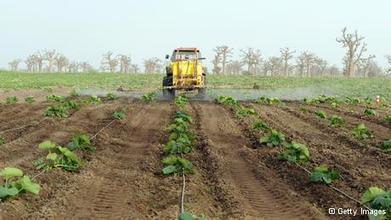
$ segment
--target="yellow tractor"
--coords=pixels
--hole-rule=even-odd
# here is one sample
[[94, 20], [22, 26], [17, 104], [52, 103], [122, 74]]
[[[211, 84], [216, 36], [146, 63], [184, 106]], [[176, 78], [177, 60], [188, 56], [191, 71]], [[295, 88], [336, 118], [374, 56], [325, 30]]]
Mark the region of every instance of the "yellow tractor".
[[164, 97], [169, 99], [174, 98], [177, 90], [191, 91], [198, 90], [198, 94], [201, 98], [206, 95], [205, 78], [205, 69], [202, 64], [201, 60], [206, 59], [201, 57], [199, 49], [195, 48], [178, 48], [173, 51], [172, 56], [166, 55], [167, 64], [166, 69], [166, 75], [163, 79], [163, 93]]

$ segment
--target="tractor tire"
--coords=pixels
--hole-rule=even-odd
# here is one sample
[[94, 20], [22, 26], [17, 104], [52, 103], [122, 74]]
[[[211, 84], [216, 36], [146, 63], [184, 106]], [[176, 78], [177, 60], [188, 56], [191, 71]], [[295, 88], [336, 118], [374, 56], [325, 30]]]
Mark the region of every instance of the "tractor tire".
[[163, 87], [163, 94], [164, 99], [166, 99], [171, 100], [175, 98], [175, 89], [170, 89], [164, 88], [164, 87], [171, 86], [173, 85], [172, 80], [173, 82], [172, 77], [167, 77], [167, 76], [163, 78], [163, 83], [162, 81]]
[[205, 87], [203, 88], [198, 89], [198, 95], [197, 95], [199, 99], [206, 99], [207, 95], [206, 88]]

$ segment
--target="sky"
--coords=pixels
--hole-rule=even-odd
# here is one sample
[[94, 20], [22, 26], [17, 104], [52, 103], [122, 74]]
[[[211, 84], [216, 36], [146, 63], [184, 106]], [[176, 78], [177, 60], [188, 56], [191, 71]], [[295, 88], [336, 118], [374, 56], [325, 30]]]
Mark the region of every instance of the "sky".
[[0, 0], [0, 68], [7, 68], [8, 62], [15, 58], [25, 59], [28, 55], [42, 49], [55, 49], [73, 60], [89, 62], [95, 66], [99, 66], [102, 54], [109, 50], [115, 53], [130, 54], [134, 63], [142, 65], [143, 60], [152, 57], [162, 58], [176, 47], [187, 46], [200, 48], [209, 62], [213, 59], [213, 47], [220, 45], [227, 45], [234, 48], [234, 58], [239, 58], [240, 49], [250, 47], [259, 48], [264, 57], [278, 56], [280, 48], [287, 46], [299, 52], [309, 50], [333, 64], [340, 66], [344, 51], [335, 39], [340, 36], [342, 28], [347, 26], [350, 31], [358, 30], [368, 44], [368, 53], [376, 55], [376, 61], [381, 65], [387, 65], [384, 56], [391, 53], [391, 1], [385, 0], [236, 0], [128, 0]]

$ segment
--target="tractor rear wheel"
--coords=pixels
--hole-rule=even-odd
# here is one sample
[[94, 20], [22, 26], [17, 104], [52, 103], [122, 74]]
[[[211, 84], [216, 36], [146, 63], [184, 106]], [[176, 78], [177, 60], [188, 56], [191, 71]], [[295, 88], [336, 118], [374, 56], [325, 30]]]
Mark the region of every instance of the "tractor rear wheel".
[[170, 99], [170, 100], [175, 98], [175, 89], [164, 88], [170, 86], [174, 85], [173, 84], [172, 81], [172, 77], [169, 77], [167, 76], [163, 78], [163, 83], [162, 81], [163, 87], [163, 97], [166, 99]]

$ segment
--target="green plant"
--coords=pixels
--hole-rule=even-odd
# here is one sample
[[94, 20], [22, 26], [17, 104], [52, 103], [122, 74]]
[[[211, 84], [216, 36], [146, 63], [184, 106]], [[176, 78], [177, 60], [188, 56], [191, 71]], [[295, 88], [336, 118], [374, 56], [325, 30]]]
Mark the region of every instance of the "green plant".
[[13, 97], [7, 97], [6, 100], [6, 104], [16, 104], [18, 102], [18, 98], [15, 96], [11, 96]]
[[344, 123], [344, 119], [343, 121], [342, 117], [336, 115], [332, 115], [330, 119], [330, 125], [333, 127], [339, 127], [343, 125]]
[[31, 193], [35, 195], [38, 195], [40, 191], [40, 185], [32, 181], [29, 176], [24, 175], [22, 170], [12, 167], [6, 167], [0, 171], [0, 175], [4, 180], [4, 184], [0, 186], [0, 201], [8, 198], [17, 196], [21, 193], [26, 192]]
[[233, 98], [234, 97], [226, 96], [219, 96], [216, 100], [217, 103], [220, 104], [231, 106], [238, 105], [238, 101]]
[[186, 122], [190, 122], [191, 124], [192, 120], [192, 117], [186, 113], [182, 111], [177, 111], [175, 114], [175, 118], [179, 118]]
[[0, 137], [0, 146], [5, 144], [6, 142], [4, 138], [2, 137]]
[[282, 133], [276, 130], [272, 129], [270, 133], [267, 135], [259, 139], [259, 143], [264, 144], [265, 144], [272, 147], [281, 146], [285, 141], [285, 135]]
[[63, 107], [67, 110], [73, 109], [76, 110], [80, 109], [80, 104], [74, 101], [70, 100], [71, 101], [67, 101], [62, 104]]
[[269, 126], [266, 123], [266, 122], [259, 120], [258, 120], [254, 122], [252, 126], [253, 129], [259, 131], [267, 131], [269, 130]]
[[355, 105], [357, 105], [361, 103], [361, 100], [358, 98], [346, 97], [345, 103]]
[[175, 174], [179, 174], [186, 173], [184, 174], [192, 173], [192, 163], [186, 159], [178, 156], [171, 155], [163, 159], [163, 161], [164, 167], [162, 171], [164, 175]]
[[175, 105], [179, 107], [179, 108], [183, 108], [184, 106], [188, 104], [188, 99], [184, 96], [179, 96], [175, 98]]
[[339, 108], [337, 107], [339, 106], [337, 102], [333, 102], [329, 105], [331, 105], [331, 107], [335, 108]]
[[385, 118], [386, 121], [390, 123], [391, 123], [391, 115], [386, 115]]
[[112, 118], [118, 120], [122, 120], [126, 119], [126, 113], [123, 111], [115, 111], [112, 116]]
[[107, 95], [107, 99], [112, 101], [118, 99], [118, 96], [113, 93], [108, 93]]
[[29, 96], [25, 98], [25, 102], [29, 104], [31, 104], [35, 102], [35, 100], [33, 96]]
[[86, 134], [81, 134], [74, 136], [71, 141], [67, 146], [71, 151], [79, 150], [84, 151], [89, 151], [91, 152], [96, 150], [96, 147], [92, 145], [89, 136]]
[[256, 113], [254, 109], [242, 106], [241, 104], [236, 110], [235, 112], [235, 116], [238, 118], [246, 117], [251, 115], [255, 115]]
[[48, 152], [47, 156], [39, 159], [33, 165], [38, 169], [43, 169], [48, 170], [56, 168], [61, 168], [67, 171], [75, 172], [81, 168], [82, 163], [78, 156], [69, 149], [59, 146], [55, 143], [50, 141], [45, 141], [38, 145], [39, 149], [40, 149]]
[[376, 111], [375, 110], [370, 108], [366, 108], [364, 111], [364, 114], [367, 116], [372, 116], [376, 115]]
[[384, 141], [380, 146], [381, 149], [386, 152], [391, 152], [391, 139]]
[[68, 117], [68, 114], [66, 108], [62, 105], [55, 105], [57, 106], [52, 106], [48, 107], [44, 113], [44, 116], [49, 117], [55, 117], [64, 118]]
[[260, 96], [262, 97], [258, 98], [257, 103], [264, 104], [273, 105], [277, 105], [282, 103], [282, 102], [279, 98], [273, 97], [274, 98], [269, 98], [264, 96]]
[[318, 111], [315, 111], [315, 115], [319, 118], [324, 119], [327, 117], [325, 112], [320, 110], [316, 110]]
[[72, 90], [70, 94], [70, 96], [75, 98], [76, 97], [80, 97], [81, 96], [80, 93], [79, 94], [76, 90]]
[[333, 170], [329, 170], [329, 167], [328, 169], [327, 165], [322, 164], [314, 169], [315, 170], [311, 173], [310, 180], [312, 182], [319, 182], [324, 183], [328, 185], [332, 183], [335, 180], [339, 179], [340, 177], [339, 173], [337, 171]]
[[164, 152], [167, 154], [184, 154], [188, 153], [192, 151], [192, 141], [190, 137], [186, 134], [182, 134], [178, 136], [175, 139], [173, 138], [170, 140], [168, 142], [164, 147]]
[[368, 105], [372, 104], [373, 100], [371, 97], [366, 97], [364, 100], [364, 102]]
[[373, 136], [365, 125], [365, 124], [362, 123], [357, 126], [357, 127], [353, 129], [353, 133], [352, 131], [354, 137], [358, 139], [365, 139], [373, 137]]
[[46, 97], [47, 101], [52, 102], [62, 102], [66, 99], [63, 98], [65, 97], [59, 96], [53, 94], [51, 95], [50, 95]]
[[154, 92], [150, 92], [150, 93], [145, 94], [142, 96], [142, 100], [147, 103], [149, 103], [155, 100], [157, 96], [158, 95]]
[[292, 163], [301, 163], [308, 162], [310, 158], [310, 153], [307, 147], [303, 144], [293, 142], [288, 144], [287, 145], [286, 143], [284, 152], [282, 152], [279, 156], [280, 159], [285, 160]]
[[371, 208], [378, 211], [383, 211], [380, 213], [376, 212], [376, 213], [371, 212], [367, 214], [370, 220], [374, 219], [383, 220], [391, 219], [391, 190], [386, 191], [380, 188], [376, 187], [370, 187], [363, 195], [361, 199], [362, 203], [367, 204]]
[[98, 105], [102, 103], [102, 100], [97, 96], [90, 96], [86, 102], [90, 104], [93, 104]]

